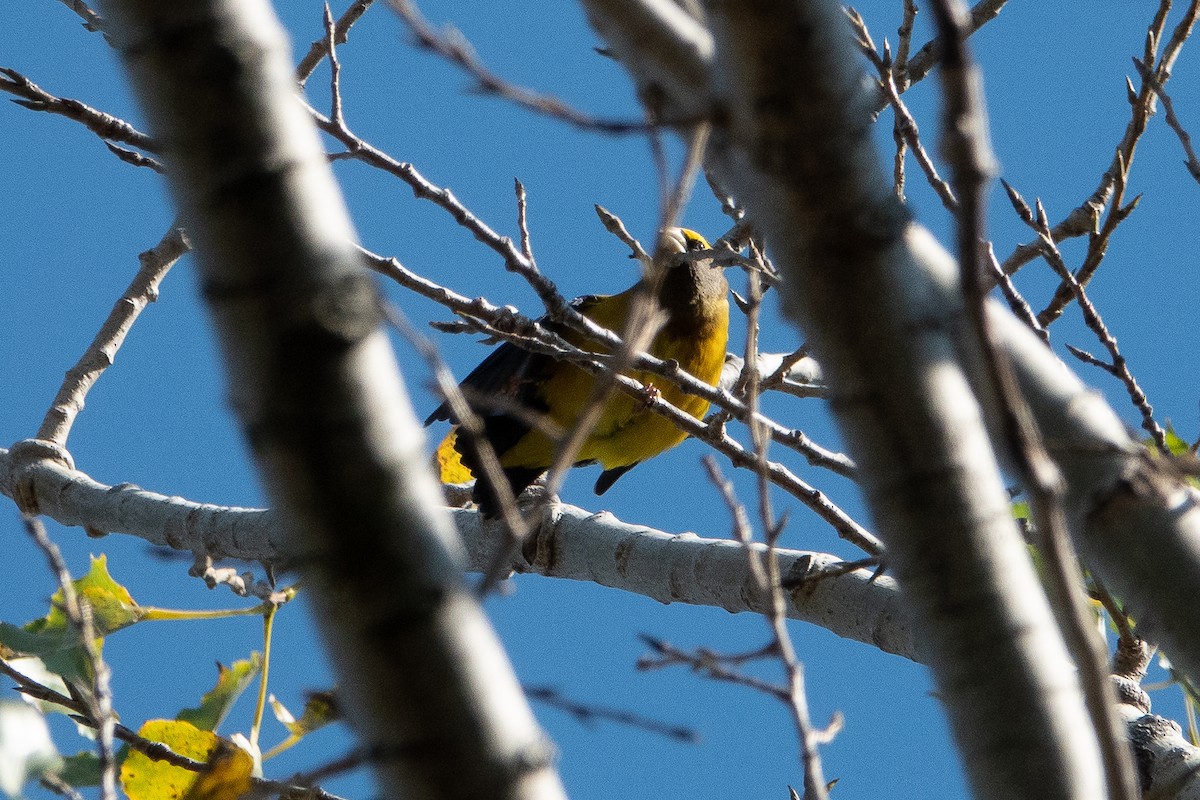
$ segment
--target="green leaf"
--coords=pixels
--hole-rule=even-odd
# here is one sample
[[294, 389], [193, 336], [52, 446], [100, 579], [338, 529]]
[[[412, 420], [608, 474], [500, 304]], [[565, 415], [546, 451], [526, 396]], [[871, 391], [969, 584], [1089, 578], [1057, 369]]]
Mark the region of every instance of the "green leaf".
[[101, 781], [101, 770], [100, 759], [94, 751], [87, 750], [68, 757], [64, 758], [62, 768], [58, 773], [58, 777], [64, 782], [71, 786], [76, 787], [98, 786]]
[[1166, 427], [1165, 434], [1166, 441], [1170, 454], [1176, 456], [1181, 456], [1186, 455], [1192, 452], [1190, 444], [1183, 439], [1177, 434], [1169, 422]]
[[[20, 627], [0, 621], [0, 643], [20, 653], [40, 658], [51, 672], [78, 686], [87, 686], [91, 681], [91, 664], [79, 632], [70, 625], [63, 609], [64, 600], [61, 589], [51, 597], [51, 606], [47, 614]], [[142, 618], [141, 610], [128, 591], [111, 577], [107, 569], [106, 556], [92, 557], [89, 573], [72, 584], [78, 597], [91, 607], [97, 649], [102, 648], [104, 635], [136, 623]]]
[[[143, 616], [140, 608], [127, 590], [113, 579], [108, 571], [106, 555], [92, 556], [89, 574], [73, 582], [76, 595], [91, 606], [96, 635], [103, 636], [138, 622]], [[68, 629], [67, 618], [62, 609], [63, 596], [61, 589], [51, 597], [51, 609], [47, 615], [26, 625], [27, 629], [37, 632]]]
[[92, 672], [91, 663], [78, 631], [63, 629], [50, 629], [43, 631], [31, 631], [28, 626], [20, 628], [5, 622], [0, 622], [0, 643], [21, 654], [39, 658], [49, 671], [78, 686], [90, 685]]
[[248, 659], [236, 661], [229, 668], [217, 663], [218, 679], [215, 688], [203, 695], [199, 707], [182, 710], [177, 716], [177, 720], [189, 722], [202, 730], [214, 732], [225, 718], [235, 702], [250, 685], [260, 672], [262, 667], [262, 655], [256, 652]]

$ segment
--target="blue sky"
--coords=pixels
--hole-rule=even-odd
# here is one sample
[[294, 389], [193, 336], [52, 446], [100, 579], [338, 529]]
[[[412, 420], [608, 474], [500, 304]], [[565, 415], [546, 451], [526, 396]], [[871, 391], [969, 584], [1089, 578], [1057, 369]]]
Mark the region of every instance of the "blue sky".
[[[679, 670], [637, 673], [643, 631], [683, 646], [734, 652], [761, 647], [768, 632], [762, 619], [710, 609], [665, 605], [594, 586], [522, 576], [487, 605], [523, 682], [556, 687], [574, 700], [619, 707], [698, 730], [703, 742], [691, 746], [603, 723], [587, 728], [549, 708], [537, 712], [560, 749], [562, 773], [573, 798], [784, 796], [784, 785], [801, 783], [795, 738], [784, 707], [745, 688], [716, 684]], [[539, 264], [567, 296], [623, 290], [636, 279], [635, 266], [595, 219], [592, 204], [604, 204], [647, 241], [657, 223], [656, 177], [646, 141], [580, 132], [473, 92], [462, 74], [414, 46], [386, 7], [369, 11], [341, 52], [347, 122], [358, 134], [447, 187], [492, 227], [515, 236], [514, 176], [529, 189], [529, 225]], [[137, 268], [136, 254], [156, 243], [174, 216], [161, 178], [121, 163], [75, 122], [0, 103], [5, 155], [0, 161], [0, 264], [6, 289], [0, 307], [0, 445], [32, 436], [66, 369], [76, 360]], [[1129, 117], [1124, 85], [1153, 10], [1147, 4], [1011, 4], [972, 41], [985, 73], [994, 147], [1005, 178], [1057, 220], [1094, 190]], [[126, 482], [208, 503], [257, 506], [264, 502], [228, 405], [212, 335], [187, 258], [168, 275], [160, 301], [144, 313], [114, 365], [91, 394], [69, 443], [78, 467], [107, 484]], [[1117, 234], [1091, 292], [1158, 413], [1190, 440], [1200, 432], [1195, 233], [1200, 188], [1182, 167], [1183, 152], [1160, 116], [1153, 119], [1134, 162], [1130, 194], [1144, 193], [1140, 209]], [[826, 776], [840, 778], [837, 794], [963, 798], [966, 789], [924, 669], [808, 626], [792, 625], [817, 721], [842, 711], [847, 727], [823, 752]], [[505, 4], [426, 2], [421, 7], [434, 22], [454, 22], [496, 72], [600, 115], [637, 118], [633, 91], [619, 67], [593, 51], [600, 44], [575, 4], [525, 1]], [[400, 182], [351, 162], [338, 162], [335, 169], [364, 245], [461, 292], [538, 313], [533, 293], [439, 209], [416, 199]], [[213, 660], [229, 662], [260, 646], [257, 622], [246, 620], [138, 627], [109, 639], [118, 710], [131, 727], [192, 704], [214, 679]], [[142, 125], [113, 52], [64, 6], [47, 0], [0, 9], [0, 65], [16, 68], [53, 93], [78, 99]], [[571, 476], [563, 500], [666, 530], [728, 536], [728, 515], [697, 461], [706, 450], [690, 441], [621, 480], [601, 501], [591, 495], [592, 473]], [[186, 577], [187, 559], [158, 559], [139, 541], [117, 536], [91, 541], [78, 529], [50, 528], [76, 572], [85, 571], [87, 553], [108, 552], [112, 572], [146, 604], [184, 608], [237, 605], [235, 598]], [[52, 585], [11, 506], [0, 524], [9, 555], [0, 566], [0, 618], [18, 623], [43, 613]], [[332, 682], [301, 602], [280, 615], [273, 689], [283, 702], [299, 707], [302, 691]], [[783, 546], [857, 555], [797, 503], [779, 496], [776, 510], [791, 512]], [[334, 727], [267, 766], [275, 777], [310, 767], [351, 747], [343, 729]], [[768, 410], [830, 446], [839, 441], [817, 401], [770, 400]], [[1194, 134], [1200, 129], [1200, 69], [1186, 46], [1169, 87]], [[292, 0], [277, 5], [300, 53], [320, 34], [320, 5]], [[1001, 259], [1029, 235], [996, 190], [988, 221]], [[913, 213], [948, 244], [949, 219], [909, 162]], [[936, 143], [936, 82], [932, 78], [906, 95], [928, 144]], [[397, 351], [420, 415], [436, 406], [419, 359], [399, 340]], [[728, 226], [702, 186], [687, 209], [686, 223], [714, 238]], [[859, 6], [878, 41], [895, 38], [901, 3], [872, 0]], [[461, 376], [487, 353], [473, 338], [437, 335], [446, 357]], [[791, 350], [801, 339], [771, 303], [762, 328], [763, 350]], [[1076, 368], [1135, 427], [1138, 419], [1115, 380], [1083, 364]], [[385, 287], [389, 298], [418, 324], [449, 314], [398, 287]], [[794, 467], [867, 522], [852, 488], [799, 464]], [[1073, 310], [1053, 329], [1055, 341], [1100, 350]], [[1054, 285], [1044, 264], [1033, 263], [1017, 279], [1036, 306]], [[310, 101], [326, 108], [328, 71], [322, 67], [309, 82]], [[353, 776], [329, 787], [362, 799], [373, 790]], [[1155, 694], [1157, 710], [1182, 720], [1174, 691]], [[251, 709], [245, 700], [223, 730], [245, 729]], [[890, 113], [880, 126], [881, 150], [891, 145]], [[1084, 250], [1077, 241], [1062, 248], [1074, 266]], [[930, 37], [922, 14], [916, 41]]]

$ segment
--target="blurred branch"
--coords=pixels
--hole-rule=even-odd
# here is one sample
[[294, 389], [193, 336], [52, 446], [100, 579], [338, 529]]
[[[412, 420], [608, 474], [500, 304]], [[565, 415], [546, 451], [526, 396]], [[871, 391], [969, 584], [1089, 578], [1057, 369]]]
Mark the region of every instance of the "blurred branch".
[[[978, 353], [970, 345], [953, 263], [925, 232], [913, 227], [877, 163], [867, 99], [857, 90], [860, 69], [838, 8], [831, 2], [760, 2], [712, 7], [710, 23], [718, 46], [713, 84], [727, 113], [715, 137], [728, 183], [766, 240], [783, 275], [784, 309], [806, 333], [828, 379], [835, 412], [887, 551], [887, 565], [901, 582], [920, 629], [936, 685], [963, 753], [968, 778], [978, 797], [1030, 796], [1072, 798], [1102, 791], [1100, 759], [1094, 740], [1074, 734], [1088, 725], [1081, 691], [1008, 509], [1008, 498], [983, 426], [983, 413], [966, 370], [978, 365]], [[1019, 631], [1019, 636], [995, 636], [996, 631]]]
[[24, 522], [27, 532], [43, 552], [58, 584], [57, 596], [62, 600], [55, 605], [64, 615], [69, 626], [74, 629], [82, 648], [91, 677], [90, 686], [74, 684], [69, 687], [85, 710], [87, 718], [93, 721], [97, 735], [96, 742], [100, 773], [100, 800], [117, 800], [117, 761], [114, 746], [114, 734], [117, 718], [113, 708], [111, 685], [112, 671], [102, 657], [94, 619], [93, 607], [86, 598], [81, 598], [59, 548], [49, 537], [40, 518], [26, 515]]
[[474, 79], [480, 92], [501, 98], [528, 110], [568, 124], [581, 129], [611, 134], [648, 133], [651, 127], [646, 122], [602, 119], [578, 110], [559, 98], [535, 92], [510, 82], [487, 68], [464, 35], [453, 27], [445, 27], [439, 32], [424, 18], [416, 4], [410, 0], [389, 0], [390, 6], [411, 32], [420, 46], [434, 53], [463, 70]]
[[[463, 580], [460, 551], [423, 452], [420, 432], [383, 328], [378, 294], [352, 243], [354, 233], [310, 116], [297, 101], [286, 36], [266, 1], [106, 2], [107, 24], [155, 136], [162, 142], [172, 191], [196, 253], [202, 293], [214, 319], [229, 376], [230, 394], [268, 492], [287, 520], [287, 550], [309, 581], [317, 619], [349, 709], [346, 715], [366, 749], [390, 755], [371, 764], [385, 794], [418, 798], [556, 798], [564, 795], [545, 741], [499, 643]], [[420, 743], [437, 742], [436, 752]]]
[[671, 0], [581, 0], [589, 22], [605, 41], [613, 57], [629, 70], [642, 101], [655, 120], [669, 124], [682, 121], [693, 123], [708, 118], [710, 111], [710, 67], [715, 54], [712, 35], [702, 22]]
[[[706, 457], [703, 464], [720, 492], [733, 518], [734, 538], [744, 547], [750, 573], [755, 582], [757, 590], [767, 598], [767, 610], [764, 615], [771, 630], [771, 641], [767, 648], [779, 659], [786, 678], [786, 684], [771, 693], [788, 706], [800, 744], [800, 761], [804, 769], [805, 800], [828, 800], [828, 790], [818, 746], [831, 741], [839, 725], [831, 725], [827, 730], [817, 730], [812, 723], [804, 678], [804, 669], [797, 655], [786, 624], [787, 601], [784, 594], [785, 582], [779, 568], [777, 541], [784, 524], [772, 518], [764, 474], [759, 473], [760, 501], [767, 547], [763, 552], [755, 547], [746, 509], [737, 499], [731, 482], [725, 480], [713, 458]], [[766, 437], [756, 435], [755, 442], [761, 458], [765, 460]], [[751, 353], [756, 349], [752, 323], [747, 352]], [[752, 405], [756, 404], [756, 391], [751, 391]]]
[[[1106, 640], [1097, 632], [1082, 581], [1083, 572], [1068, 532], [1062, 500], [1064, 489], [1062, 475], [1046, 449], [1043, 436], [1018, 385], [1011, 361], [1000, 347], [985, 304], [985, 263], [990, 263], [990, 247], [986, 242], [986, 189], [999, 170], [991, 146], [982, 76], [966, 41], [965, 10], [960, 0], [933, 0], [933, 14], [943, 47], [943, 62], [939, 76], [943, 93], [942, 154], [951, 167], [953, 185], [959, 201], [956, 216], [958, 258], [965, 308], [979, 352], [980, 395], [995, 398], [994, 407], [998, 419], [993, 436], [1011, 459], [1026, 490], [1044, 567], [1040, 574], [1064, 641], [1077, 669], [1092, 732], [1098, 741], [1109, 800], [1138, 800], [1134, 768], [1115, 709], [1116, 697], [1109, 676]], [[1091, 776], [1083, 776], [1078, 785], [1086, 785]]]

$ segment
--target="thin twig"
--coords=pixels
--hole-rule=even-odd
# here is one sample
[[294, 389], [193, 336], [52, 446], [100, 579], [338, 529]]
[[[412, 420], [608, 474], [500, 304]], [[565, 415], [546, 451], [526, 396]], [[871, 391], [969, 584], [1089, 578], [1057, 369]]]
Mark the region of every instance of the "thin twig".
[[[328, 34], [312, 43], [309, 50], [296, 67], [296, 78], [299, 85], [303, 86], [312, 73], [330, 51]], [[347, 41], [349, 31], [373, 3], [375, 0], [355, 0], [337, 21], [334, 31], [334, 43], [340, 45]]]
[[337, 55], [336, 28], [328, 2], [323, 4], [323, 22], [326, 38], [325, 42], [330, 68], [331, 107], [330, 116], [331, 123], [341, 130], [346, 130], [346, 126], [343, 111], [340, 84], [341, 65]]
[[151, 138], [124, 120], [96, 109], [76, 99], [58, 97], [44, 90], [27, 77], [13, 69], [0, 67], [0, 89], [23, 99], [13, 101], [27, 109], [60, 115], [82, 124], [102, 139], [117, 142], [122, 142], [150, 152], [157, 152], [158, 146]]
[[915, 0], [904, 0], [902, 20], [897, 32], [898, 38], [897, 50], [893, 70], [898, 85], [904, 84], [908, 70], [907, 65], [911, 49], [911, 41], [914, 28], [915, 18], [918, 12]]
[[111, 671], [101, 655], [97, 637], [103, 633], [96, 630], [91, 605], [77, 595], [72, 577], [57, 545], [50, 539], [40, 518], [26, 515], [24, 521], [27, 532], [44, 554], [58, 584], [62, 599], [61, 609], [69, 625], [77, 631], [91, 674], [91, 686], [86, 689], [79, 687], [80, 702], [87, 708], [89, 718], [94, 721], [97, 732], [97, 746], [101, 776], [101, 800], [117, 800], [116, 755], [113, 742], [116, 723], [111, 690]]
[[1079, 360], [1092, 366], [1097, 367], [1107, 372], [1115, 377], [1119, 377], [1116, 368], [1111, 364], [1102, 360], [1088, 352], [1068, 343], [1064, 345], [1068, 351]]
[[1013, 313], [1027, 325], [1049, 346], [1050, 341], [1048, 332], [1038, 321], [1031, 307], [1022, 295], [1018, 292], [1009, 275], [1005, 274], [995, 255], [993, 245], [989, 240], [986, 244], [987, 265], [993, 278], [997, 282]]
[[502, 98], [526, 109], [566, 123], [581, 129], [611, 134], [646, 133], [653, 127], [644, 122], [604, 119], [580, 111], [559, 98], [533, 91], [510, 82], [488, 69], [479, 58], [474, 49], [462, 33], [447, 26], [439, 33], [422, 15], [412, 0], [388, 0], [391, 7], [413, 34], [420, 46], [435, 53], [463, 70], [474, 79], [479, 91]]
[[[1137, 198], [1128, 204], [1124, 204], [1124, 194], [1138, 143], [1154, 111], [1156, 91], [1150, 82], [1143, 80], [1140, 90], [1134, 93], [1127, 81], [1127, 91], [1131, 97], [1132, 113], [1130, 122], [1102, 184], [1106, 181], [1112, 182], [1114, 192], [1108, 211], [1098, 234], [1090, 238], [1087, 254], [1073, 279], [1081, 286], [1086, 287], [1103, 260], [1110, 240], [1117, 228], [1136, 207]], [[1154, 60], [1154, 50], [1161, 36], [1170, 2], [1164, 0], [1148, 34], [1144, 64], [1154, 64], [1153, 76], [1159, 88], [1164, 87], [1170, 78], [1171, 70], [1183, 45], [1190, 36], [1200, 14], [1200, 0], [1192, 0], [1174, 29], [1156, 64]], [[1068, 281], [1064, 279], [1039, 317], [1041, 324], [1047, 325], [1059, 316], [1065, 308], [1076, 296]]]
[[[797, 657], [786, 626], [786, 613], [775, 549], [780, 527], [770, 516], [769, 506], [763, 506], [768, 543], [766, 553], [760, 553], [754, 546], [747, 513], [736, 497], [731, 483], [723, 478], [713, 458], [705, 457], [704, 464], [714, 485], [718, 487], [734, 521], [734, 535], [743, 545], [759, 592], [769, 597], [768, 613], [764, 614], [771, 629], [772, 641], [770, 646], [781, 662], [788, 683], [784, 696], [792, 716], [800, 744], [800, 759], [804, 770], [805, 800], [827, 800], [828, 796], [818, 745], [829, 741], [840, 727], [840, 719], [836, 718], [827, 730], [819, 731], [812, 726], [804, 684], [803, 666]], [[766, 481], [760, 477], [760, 487], [766, 487]], [[765, 461], [765, 453], [760, 453], [759, 462]], [[766, 437], [759, 437], [765, 448]]]
[[674, 726], [630, 711], [577, 702], [563, 696], [561, 692], [551, 687], [539, 686], [524, 686], [524, 692], [530, 699], [567, 713], [583, 724], [589, 724], [596, 720], [605, 720], [669, 738], [678, 741], [688, 743], [698, 743], [701, 737], [694, 729], [683, 726]]
[[1121, 381], [1132, 403], [1142, 417], [1142, 426], [1150, 435], [1159, 451], [1166, 455], [1170, 455], [1165, 432], [1154, 418], [1153, 408], [1131, 371], [1119, 348], [1116, 340], [1109, 331], [1101, 316], [1084, 289], [1066, 264], [1061, 253], [1049, 232], [1049, 225], [1044, 208], [1039, 200], [1035, 202], [1036, 216], [1015, 189], [1005, 183], [1010, 200], [1021, 219], [1039, 235], [1045, 253], [1044, 258], [1058, 276], [1071, 290], [1075, 299], [1079, 304], [1085, 323], [1109, 353], [1111, 362], [1107, 370]]
[[[81, 18], [85, 29], [91, 32], [104, 32], [104, 21], [100, 14], [94, 10], [83, 0], [59, 0], [66, 6]], [[107, 40], [107, 33], [105, 37]]]
[[[688, 652], [674, 646], [663, 640], [643, 634], [638, 637], [654, 651], [655, 657], [645, 656], [638, 659], [637, 666], [639, 670], [659, 669], [676, 665], [683, 665], [712, 679], [754, 689], [785, 703], [790, 702], [789, 690], [759, 678], [735, 670], [727, 666], [728, 661], [724, 657], [709, 650], [701, 649], [694, 652]], [[768, 649], [755, 652], [758, 658], [774, 654]]]
[[[885, 41], [883, 56], [879, 54], [863, 18], [855, 9], [848, 7], [845, 12], [856, 35], [860, 49], [876, 69], [878, 76], [878, 85], [894, 111], [897, 131], [912, 152], [931, 186], [948, 211], [955, 211], [957, 207], [954, 192], [939, 174], [933, 161], [920, 140], [918, 125], [902, 99], [897, 85], [889, 51]], [[898, 193], [903, 191], [903, 169], [901, 164], [897, 178]]]
[[482, 476], [476, 474], [476, 480], [485, 479], [490, 485], [506, 530], [507, 540], [506, 546], [498, 548], [479, 586], [478, 593], [485, 596], [507, 575], [514, 555], [528, 536], [531, 529], [521, 513], [496, 451], [486, 436], [484, 423], [462, 391], [434, 344], [419, 333], [399, 310], [388, 304], [384, 309], [387, 319], [409, 342], [424, 359], [434, 374], [439, 390], [449, 407], [458, 427], [458, 435], [465, 437], [473, 447]]
[[1176, 114], [1173, 101], [1151, 70], [1141, 61], [1136, 57], [1132, 59], [1143, 81], [1147, 82], [1163, 102], [1166, 121], [1178, 137], [1187, 157], [1184, 163], [1189, 173], [1200, 183], [1200, 162], [1193, 148], [1190, 135], [1183, 126]]
[[524, 186], [519, 179], [514, 178], [514, 182], [517, 204], [517, 220], [521, 243], [521, 252], [528, 261], [536, 266], [531, 243], [531, 239], [527, 221], [527, 194]]
[[154, 247], [139, 255], [139, 270], [78, 362], [69, 369], [37, 433], [39, 439], [65, 446], [72, 424], [84, 406], [86, 395], [105, 370], [114, 363], [116, 355], [136, 320], [148, 304], [157, 300], [160, 286], [168, 271], [189, 249], [183, 230], [176, 226]]
[[[927, 42], [911, 57], [904, 62], [903, 80], [898, 87], [903, 92], [922, 80], [940, 63], [942, 56], [938, 40], [935, 36]], [[967, 35], [972, 35], [997, 16], [1006, 4], [1008, 0], [981, 0], [971, 9]], [[878, 113], [888, 106], [888, 99], [882, 96], [876, 100], [875, 112]]]
[[125, 148], [108, 141], [103, 141], [109, 151], [122, 161], [133, 166], [141, 168], [147, 168], [161, 175], [166, 173], [166, 168], [161, 162], [154, 158], [131, 149]]

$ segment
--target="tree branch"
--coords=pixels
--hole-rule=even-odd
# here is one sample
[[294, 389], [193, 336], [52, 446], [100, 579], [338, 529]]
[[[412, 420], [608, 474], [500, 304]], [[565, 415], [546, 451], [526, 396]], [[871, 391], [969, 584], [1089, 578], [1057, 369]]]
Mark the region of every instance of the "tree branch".
[[369, 750], [396, 755], [373, 764], [385, 794], [417, 798], [556, 798], [564, 796], [547, 745], [521, 693], [505, 655], [462, 577], [461, 559], [449, 518], [436, 507], [440, 494], [424, 458], [423, 440], [380, 321], [379, 298], [355, 248], [353, 232], [311, 119], [297, 99], [285, 35], [265, 1], [107, 2], [107, 23], [161, 148], [184, 224], [195, 246], [204, 295], [213, 314], [230, 378], [231, 400], [289, 534], [284, 546], [309, 579], [321, 628], [349, 710], [347, 719]]

